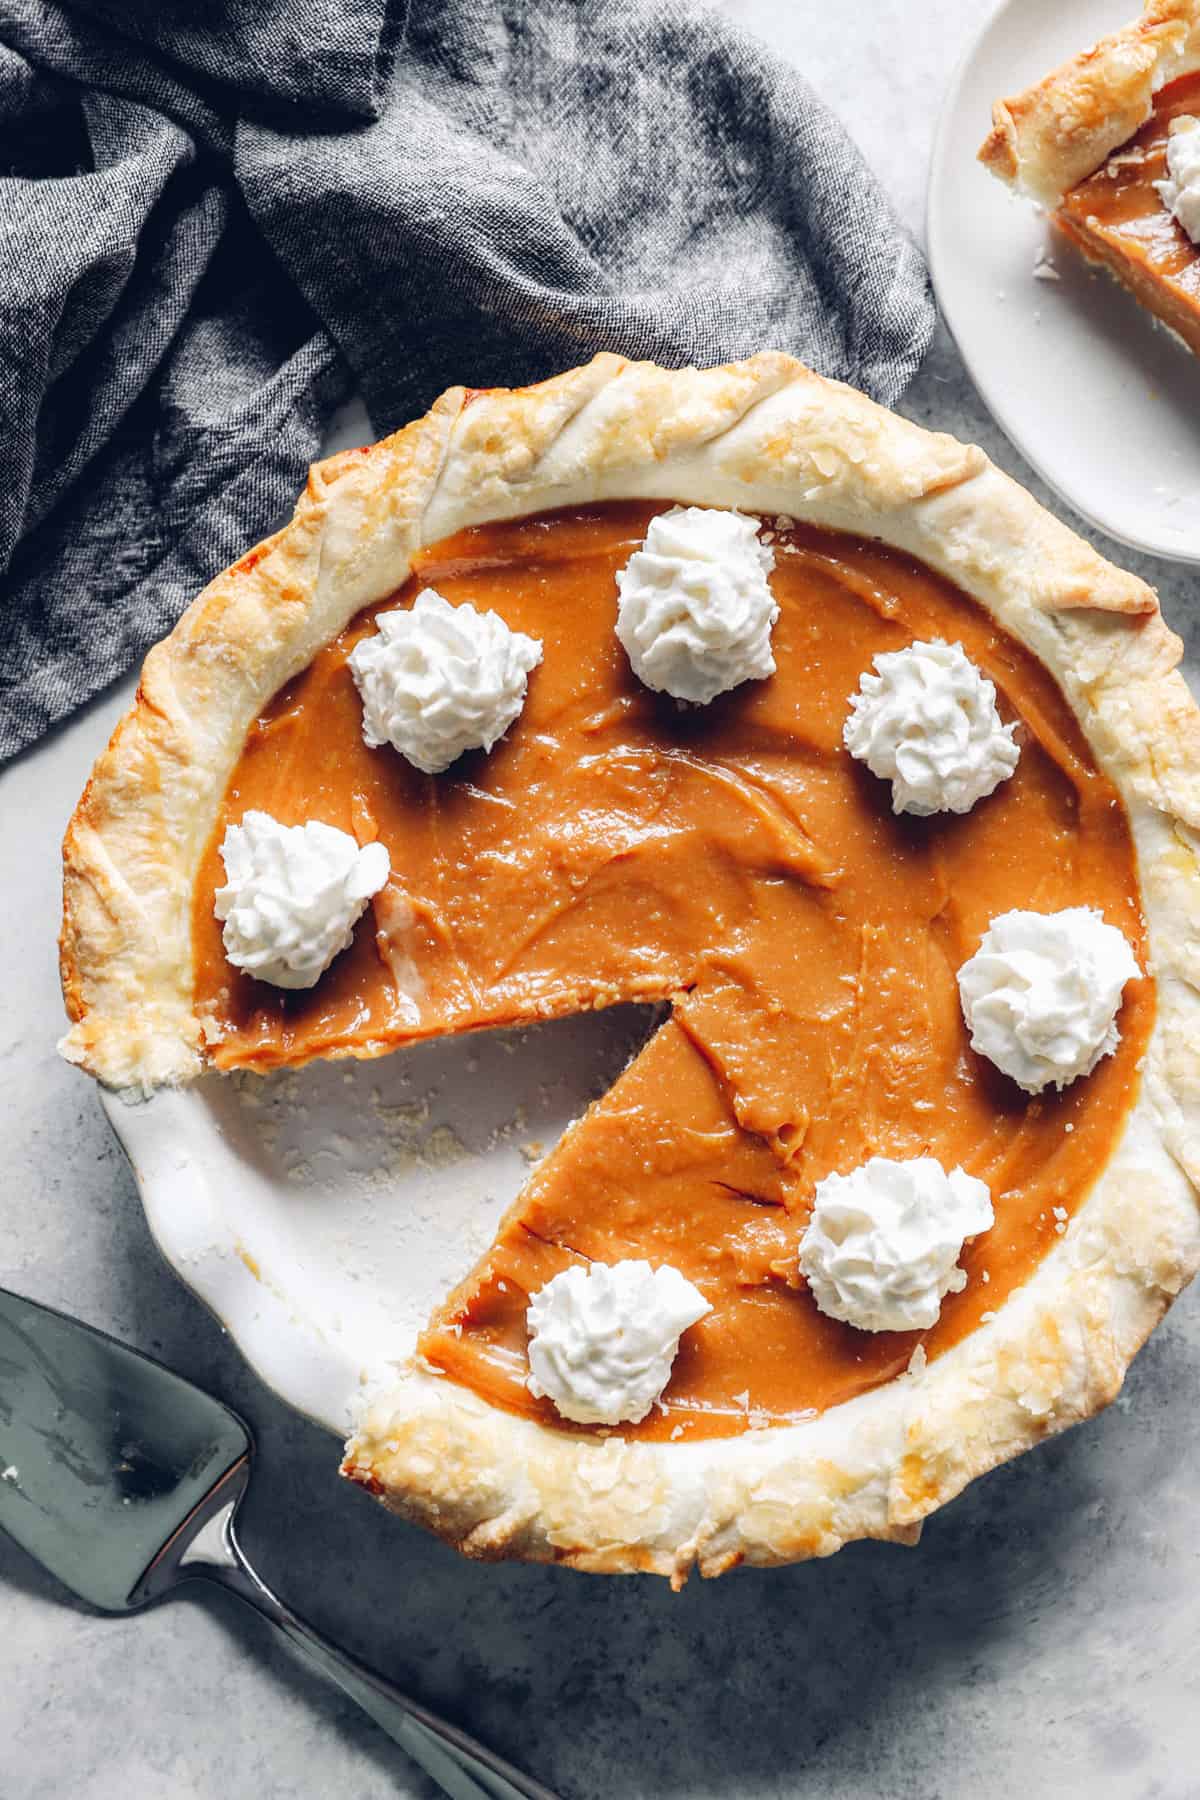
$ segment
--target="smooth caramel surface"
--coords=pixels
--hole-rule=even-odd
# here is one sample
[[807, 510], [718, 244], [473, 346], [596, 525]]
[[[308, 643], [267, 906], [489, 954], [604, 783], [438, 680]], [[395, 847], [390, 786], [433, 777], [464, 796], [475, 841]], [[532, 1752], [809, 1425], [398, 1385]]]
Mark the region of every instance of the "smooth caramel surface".
[[[574, 1259], [640, 1256], [677, 1265], [711, 1299], [713, 1312], [687, 1333], [661, 1406], [627, 1437], [705, 1436], [794, 1419], [877, 1384], [907, 1366], [919, 1334], [863, 1334], [820, 1315], [797, 1273], [797, 1249], [817, 1179], [875, 1154], [935, 1156], [989, 1181], [998, 1222], [963, 1253], [969, 1281], [922, 1340], [933, 1357], [1028, 1277], [1108, 1156], [1132, 1099], [1155, 1002], [1148, 979], [1127, 987], [1117, 1053], [1065, 1094], [1029, 1098], [969, 1050], [954, 975], [996, 912], [1093, 904], [1145, 954], [1132, 845], [1123, 809], [1049, 674], [952, 585], [897, 552], [809, 527], [775, 533], [776, 675], [693, 710], [642, 690], [615, 639], [616, 578], [657, 507], [620, 503], [479, 528], [431, 548], [390, 606], [408, 604], [422, 584], [496, 612], [545, 644], [522, 717], [491, 755], [469, 755], [442, 777], [420, 776], [390, 749], [367, 749], [346, 657], [381, 607], [360, 616], [261, 716], [238, 764], [197, 886], [194, 920], [198, 1002], [216, 1029], [219, 1065], [265, 1068], [333, 1051], [372, 1053], [422, 1036], [559, 1015], [625, 998], [672, 999], [672, 1014], [609, 1092], [534, 1173], [484, 1260], [442, 1308], [420, 1344], [428, 1360], [502, 1405], [558, 1423], [554, 1410], [524, 1389], [527, 1296]], [[224, 826], [256, 806], [291, 824], [313, 817], [388, 844], [394, 876], [348, 950], [309, 994], [281, 994], [229, 968], [211, 908]], [[996, 684], [1002, 717], [1019, 720], [1017, 773], [964, 818], [895, 819], [888, 787], [851, 760], [840, 742], [849, 697], [875, 653], [937, 635], [958, 642]]]
[[1065, 235], [1093, 260], [1101, 263], [1153, 313], [1178, 332], [1193, 351], [1200, 353], [1200, 252], [1164, 205], [1154, 183], [1167, 177], [1166, 152], [1170, 119], [1183, 114], [1200, 114], [1200, 75], [1191, 74], [1167, 85], [1156, 97], [1152, 115], [1140, 132], [1066, 196], [1054, 220]]

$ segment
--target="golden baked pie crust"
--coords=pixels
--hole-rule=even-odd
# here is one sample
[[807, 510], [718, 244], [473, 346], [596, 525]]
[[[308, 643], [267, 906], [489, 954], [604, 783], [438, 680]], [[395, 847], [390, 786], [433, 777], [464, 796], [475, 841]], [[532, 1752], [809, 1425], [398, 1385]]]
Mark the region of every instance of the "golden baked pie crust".
[[1070, 189], [1097, 170], [1111, 153], [1135, 135], [1151, 116], [1156, 93], [1169, 82], [1200, 69], [1200, 0], [1148, 0], [1140, 18], [1067, 61], [1028, 89], [993, 104], [993, 128], [979, 151], [979, 159], [996, 176], [1050, 208], [1057, 207]]

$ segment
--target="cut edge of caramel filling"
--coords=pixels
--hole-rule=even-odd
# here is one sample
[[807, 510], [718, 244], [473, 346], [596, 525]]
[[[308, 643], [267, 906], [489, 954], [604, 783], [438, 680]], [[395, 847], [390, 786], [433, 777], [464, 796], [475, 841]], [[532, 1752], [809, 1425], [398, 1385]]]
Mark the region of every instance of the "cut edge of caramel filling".
[[[1146, 966], [1135, 854], [1124, 808], [1050, 673], [974, 602], [920, 563], [881, 545], [808, 527], [774, 528], [777, 673], [699, 708], [683, 708], [638, 686], [615, 639], [616, 577], [658, 506], [618, 502], [475, 528], [424, 551], [399, 592], [359, 615], [257, 719], [232, 778], [194, 892], [196, 998], [218, 1067], [266, 1069], [331, 1054], [373, 1055], [428, 1036], [552, 1018], [625, 1000], [671, 1000], [671, 1012], [617, 1082], [568, 1132], [523, 1187], [486, 1255], [439, 1309], [418, 1343], [425, 1362], [499, 1406], [575, 1431], [525, 1389], [527, 1297], [570, 1263], [641, 1257], [680, 1268], [714, 1307], [686, 1336], [661, 1401], [625, 1438], [695, 1439], [802, 1420], [902, 1373], [920, 1344], [931, 1359], [961, 1339], [1031, 1275], [1108, 1159], [1133, 1102], [1155, 1002], [1149, 977], [1126, 987], [1118, 1050], [1067, 1091], [1028, 1097], [969, 1049], [954, 976], [996, 913], [1092, 905], [1125, 934]], [[865, 1333], [821, 1315], [798, 1274], [798, 1247], [818, 1179], [878, 1155], [927, 1154], [987, 1181], [997, 1220], [959, 1259], [969, 1278], [926, 1333]], [[439, 778], [420, 775], [391, 750], [366, 748], [347, 655], [381, 609], [407, 603], [421, 585], [492, 610], [545, 645], [521, 718], [490, 755], [470, 754]], [[227, 965], [212, 907], [223, 830], [254, 806], [289, 824], [315, 818], [388, 845], [393, 875], [343, 955], [307, 994], [271, 991]], [[840, 739], [850, 695], [877, 653], [934, 636], [957, 642], [995, 684], [1002, 718], [1016, 721], [1021, 757], [1014, 775], [966, 816], [894, 817], [888, 788], [850, 758]]]
[[1150, 119], [1135, 136], [1109, 155], [1101, 167], [1070, 190], [1052, 218], [1057, 229], [1078, 250], [1124, 285], [1147, 311], [1176, 333], [1193, 353], [1200, 355], [1200, 250], [1164, 206], [1154, 184], [1167, 176], [1166, 153], [1170, 119], [1183, 114], [1200, 114], [1200, 72], [1180, 77], [1158, 92]]

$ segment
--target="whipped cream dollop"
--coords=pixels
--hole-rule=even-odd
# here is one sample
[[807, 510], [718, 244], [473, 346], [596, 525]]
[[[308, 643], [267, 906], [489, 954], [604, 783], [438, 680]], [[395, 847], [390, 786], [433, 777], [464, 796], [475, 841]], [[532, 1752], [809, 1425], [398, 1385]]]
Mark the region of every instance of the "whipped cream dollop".
[[1176, 219], [1193, 243], [1200, 243], [1200, 119], [1193, 115], [1180, 115], [1170, 120], [1166, 153], [1167, 177], [1154, 185], [1167, 211]]
[[263, 981], [284, 989], [310, 988], [339, 953], [350, 945], [354, 926], [372, 896], [383, 888], [389, 877], [389, 856], [385, 846], [377, 841], [360, 848], [352, 835], [314, 820], [300, 826], [285, 826], [264, 812], [251, 810], [227, 830], [220, 849], [226, 872], [226, 885], [216, 890], [214, 911], [223, 924], [224, 954], [234, 966]]
[[1091, 1070], [1117, 1047], [1120, 1035], [1116, 1022], [1125, 983], [1141, 974], [1127, 938], [1094, 909], [1076, 906], [1049, 915], [1015, 909], [993, 919], [977, 950], [958, 970], [959, 993], [973, 1048], [1032, 1094], [1052, 1084], [1060, 1090]]
[[1015, 726], [1002, 724], [997, 710], [995, 687], [968, 659], [961, 645], [934, 640], [875, 655], [874, 672], [863, 673], [843, 730], [843, 741], [850, 754], [867, 765], [874, 774], [891, 782], [893, 811], [925, 816], [944, 811], [966, 813], [1013, 773], [1020, 753], [1012, 738]]
[[957, 1168], [947, 1172], [935, 1158], [925, 1155], [904, 1161], [875, 1156], [846, 1175], [831, 1174], [816, 1184], [813, 1213], [800, 1244], [800, 1265], [818, 1309], [832, 1317], [868, 1331], [925, 1329], [936, 1323], [944, 1295], [963, 1289], [967, 1275], [957, 1264], [964, 1240], [992, 1227], [994, 1214], [987, 1184]]
[[526, 1386], [535, 1397], [549, 1397], [562, 1416], [577, 1423], [639, 1423], [667, 1386], [682, 1333], [712, 1309], [691, 1281], [670, 1265], [654, 1268], [643, 1260], [625, 1260], [611, 1265], [595, 1262], [587, 1268], [577, 1265], [560, 1272], [531, 1298], [527, 1311], [530, 1373]]
[[642, 546], [617, 575], [619, 598], [616, 632], [636, 675], [647, 687], [695, 704], [707, 704], [722, 692], [775, 672], [770, 633], [779, 612], [766, 577], [774, 566], [774, 551], [759, 538], [757, 520], [734, 512], [713, 509], [676, 507], [653, 518]]
[[479, 612], [470, 604], [453, 605], [429, 587], [418, 593], [410, 608], [387, 611], [376, 616], [376, 631], [356, 644], [348, 660], [363, 706], [363, 740], [372, 747], [390, 744], [424, 773], [439, 774], [467, 750], [490, 749], [512, 724], [524, 706], [528, 673], [542, 660], [541, 642], [514, 630], [495, 612]]

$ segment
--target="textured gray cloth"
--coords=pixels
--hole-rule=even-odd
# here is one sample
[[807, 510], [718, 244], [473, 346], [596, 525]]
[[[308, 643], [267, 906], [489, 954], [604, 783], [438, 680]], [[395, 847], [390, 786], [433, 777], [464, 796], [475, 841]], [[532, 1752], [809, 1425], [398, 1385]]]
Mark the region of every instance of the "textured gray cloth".
[[905, 388], [927, 345], [934, 317], [924, 266], [856, 150], [800, 77], [714, 15], [646, 0], [413, 0], [390, 13], [381, 0], [0, 0], [0, 434], [7, 466], [0, 493], [0, 755], [9, 757], [131, 665], [211, 576], [276, 523], [300, 486], [333, 407], [357, 384], [380, 434], [422, 409], [451, 381], [483, 386], [537, 379], [607, 348], [680, 366], [781, 347], [889, 402]]

